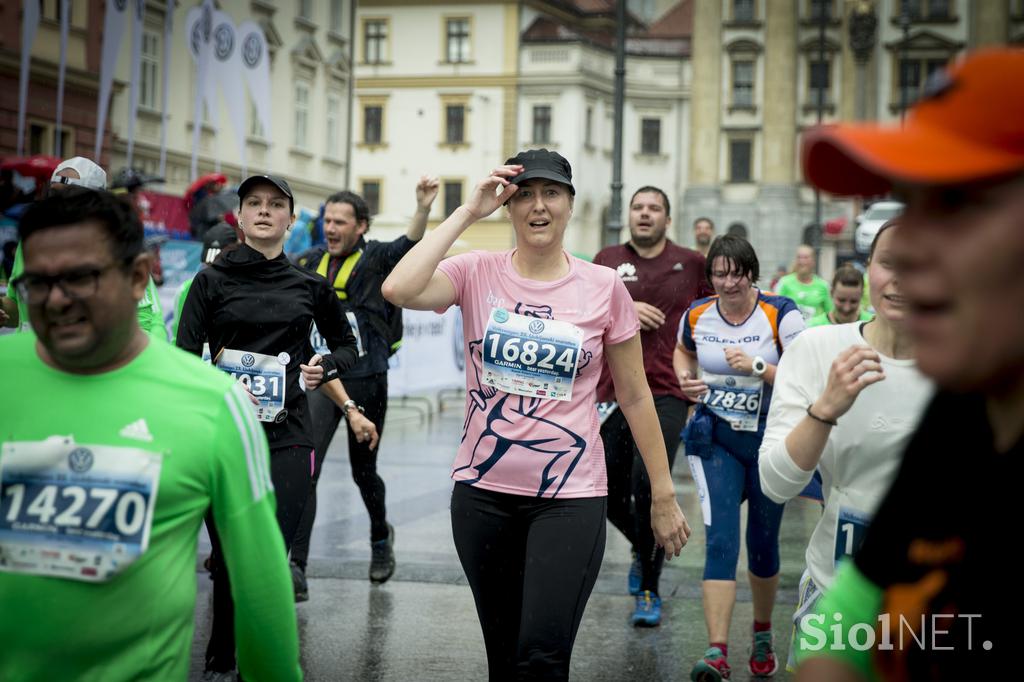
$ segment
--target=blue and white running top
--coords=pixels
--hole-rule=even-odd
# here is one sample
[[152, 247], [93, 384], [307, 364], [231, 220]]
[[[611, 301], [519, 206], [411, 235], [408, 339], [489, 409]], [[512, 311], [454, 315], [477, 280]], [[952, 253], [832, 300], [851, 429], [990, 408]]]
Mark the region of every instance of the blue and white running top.
[[784, 349], [805, 327], [802, 316], [792, 299], [757, 290], [757, 303], [749, 317], [740, 324], [733, 324], [725, 320], [719, 308], [717, 295], [695, 301], [681, 319], [677, 340], [688, 351], [696, 353], [703, 380], [710, 386], [703, 402], [718, 416], [729, 421], [735, 430], [756, 431], [759, 420], [767, 414], [771, 393], [771, 385], [765, 386], [761, 378], [741, 373], [730, 366], [724, 352], [727, 347], [737, 347], [752, 358], [760, 356], [769, 364], [777, 365]]

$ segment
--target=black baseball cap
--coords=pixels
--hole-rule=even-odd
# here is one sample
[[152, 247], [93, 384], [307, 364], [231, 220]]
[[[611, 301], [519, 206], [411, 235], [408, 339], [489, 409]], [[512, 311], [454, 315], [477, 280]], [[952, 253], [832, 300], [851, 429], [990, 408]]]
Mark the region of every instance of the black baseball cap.
[[120, 170], [115, 177], [111, 185], [111, 190], [123, 189], [129, 191], [133, 191], [142, 187], [148, 184], [163, 183], [165, 179], [159, 176], [148, 175], [139, 169], [130, 167], [125, 167]]
[[522, 165], [524, 168], [523, 172], [511, 179], [511, 183], [518, 184], [526, 180], [537, 178], [552, 180], [567, 185], [571, 194], [575, 196], [575, 190], [572, 184], [572, 171], [570, 163], [562, 156], [556, 152], [542, 148], [540, 149], [526, 150], [506, 160], [505, 165]]
[[234, 227], [223, 220], [209, 229], [203, 236], [203, 240], [202, 263], [208, 264], [213, 262], [225, 247], [238, 242], [238, 236]]
[[276, 187], [289, 198], [290, 204], [290, 210], [294, 211], [294, 197], [289, 185], [284, 179], [278, 176], [257, 174], [250, 176], [239, 185], [237, 192], [240, 202], [247, 196], [255, 185], [269, 183]]

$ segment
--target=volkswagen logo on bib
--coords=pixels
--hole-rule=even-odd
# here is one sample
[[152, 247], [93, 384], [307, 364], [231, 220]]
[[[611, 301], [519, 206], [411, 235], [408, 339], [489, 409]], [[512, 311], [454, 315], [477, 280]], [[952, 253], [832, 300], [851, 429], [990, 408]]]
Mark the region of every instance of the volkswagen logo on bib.
[[728, 387], [734, 387], [736, 386], [736, 382], [735, 378], [731, 377], [727, 377], [725, 382]]
[[545, 327], [544, 322], [538, 319], [531, 322], [528, 328], [530, 333], [535, 334], [539, 334], [543, 332]]
[[242, 356], [241, 361], [242, 365], [248, 368], [251, 367], [255, 364], [255, 357], [251, 354], [247, 353]]
[[72, 471], [79, 473], [84, 473], [91, 469], [94, 460], [92, 452], [87, 448], [82, 447], [72, 450], [68, 456], [68, 464]]

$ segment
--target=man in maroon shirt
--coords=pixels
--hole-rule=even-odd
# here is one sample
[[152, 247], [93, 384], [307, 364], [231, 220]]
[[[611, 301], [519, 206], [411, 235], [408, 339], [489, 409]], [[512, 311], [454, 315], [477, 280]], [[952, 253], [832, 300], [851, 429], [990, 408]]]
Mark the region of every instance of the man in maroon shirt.
[[[615, 269], [633, 298], [640, 321], [645, 373], [653, 395], [671, 467], [673, 463], [689, 404], [682, 394], [672, 366], [672, 354], [681, 317], [693, 300], [713, 293], [705, 279], [705, 258], [698, 252], [675, 244], [666, 238], [666, 231], [671, 222], [669, 200], [663, 190], [647, 185], [636, 191], [631, 200], [629, 210], [630, 241], [625, 244], [604, 248], [592, 261]], [[602, 422], [601, 434], [605, 449], [608, 475], [608, 518], [632, 543], [634, 557], [629, 580], [630, 593], [637, 597], [632, 621], [635, 626], [655, 626], [661, 622], [661, 603], [658, 590], [664, 550], [656, 547], [650, 524], [651, 493], [649, 480], [625, 419], [616, 407], [613, 382], [606, 364], [597, 391]]]

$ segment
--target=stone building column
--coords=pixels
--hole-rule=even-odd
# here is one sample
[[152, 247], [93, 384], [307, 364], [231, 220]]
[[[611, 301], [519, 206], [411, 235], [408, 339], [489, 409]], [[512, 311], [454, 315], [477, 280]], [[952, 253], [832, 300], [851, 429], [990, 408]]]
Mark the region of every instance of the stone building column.
[[797, 0], [772, 0], [766, 16], [765, 31], [764, 71], [765, 75], [762, 100], [764, 108], [762, 145], [763, 151], [762, 183], [766, 185], [790, 184], [795, 181], [796, 126], [797, 116]]
[[[689, 107], [689, 149], [681, 151], [688, 154], [687, 182], [682, 199], [682, 209], [673, 221], [676, 242], [686, 246], [693, 246], [692, 222], [699, 216], [708, 216], [718, 222], [720, 210], [719, 162], [721, 112], [722, 48], [722, 1], [715, 0], [694, 3], [694, 13], [690, 63], [691, 69]], [[719, 234], [725, 227], [718, 225]]]
[[969, 28], [970, 44], [973, 49], [986, 46], [1007, 44], [1009, 37], [1009, 2], [970, 2], [966, 19], [971, 22]]
[[691, 112], [691, 128], [689, 158], [689, 177], [691, 185], [700, 186], [716, 185], [718, 181], [719, 155], [719, 130], [721, 115], [722, 16], [722, 3], [717, 0], [710, 2], [695, 2], [691, 52], [692, 73], [690, 102]]

